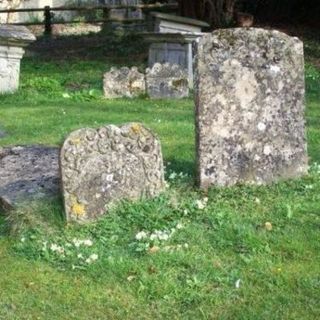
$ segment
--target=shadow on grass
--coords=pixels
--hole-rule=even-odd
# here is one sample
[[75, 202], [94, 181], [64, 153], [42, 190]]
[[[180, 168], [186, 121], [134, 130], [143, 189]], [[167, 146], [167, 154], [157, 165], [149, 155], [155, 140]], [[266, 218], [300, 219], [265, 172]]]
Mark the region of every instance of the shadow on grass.
[[194, 161], [178, 160], [176, 158], [170, 157], [166, 159], [165, 160], [168, 165], [167, 168], [167, 172], [169, 173], [173, 171], [174, 172], [178, 173], [183, 172], [181, 173], [187, 174], [193, 178], [191, 179], [194, 179], [196, 175], [196, 165]]
[[65, 224], [63, 202], [61, 197], [47, 198], [49, 199], [27, 202], [22, 204], [15, 208], [4, 213], [0, 220], [0, 233], [15, 236], [23, 233], [28, 230], [36, 233], [43, 229], [48, 233], [53, 233], [62, 228]]
[[106, 34], [101, 32], [96, 34], [80, 35], [59, 36], [52, 38], [42, 37], [38, 37], [38, 40], [29, 46], [28, 49], [31, 55], [46, 59], [52, 61], [56, 60], [57, 61], [74, 59], [89, 60], [100, 60], [105, 62], [106, 58], [114, 64], [138, 65], [146, 62], [148, 50], [147, 49], [147, 45], [141, 36], [135, 33], [131, 33], [120, 36], [113, 34]]

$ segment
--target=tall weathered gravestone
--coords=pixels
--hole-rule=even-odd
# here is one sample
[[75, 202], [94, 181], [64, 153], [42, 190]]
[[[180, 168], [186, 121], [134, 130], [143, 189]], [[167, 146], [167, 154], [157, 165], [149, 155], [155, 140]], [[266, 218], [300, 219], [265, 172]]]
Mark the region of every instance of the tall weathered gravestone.
[[239, 183], [249, 183], [264, 184], [286, 178], [297, 177], [307, 172], [307, 157], [304, 121], [304, 68], [303, 43], [297, 38], [290, 37], [282, 32], [259, 29], [240, 29], [218, 30], [201, 38], [196, 48], [195, 69], [196, 75], [195, 88], [198, 176], [200, 187], [206, 188], [212, 185], [224, 186]]
[[137, 123], [130, 123], [119, 127], [111, 125], [95, 129], [86, 128], [75, 131], [68, 136], [61, 150], [60, 163], [66, 216], [68, 221], [88, 221], [93, 220], [107, 212], [109, 205], [118, 200], [125, 199], [137, 199], [144, 196], [149, 197], [156, 196], [164, 189], [164, 180], [163, 163], [160, 142], [148, 129]]

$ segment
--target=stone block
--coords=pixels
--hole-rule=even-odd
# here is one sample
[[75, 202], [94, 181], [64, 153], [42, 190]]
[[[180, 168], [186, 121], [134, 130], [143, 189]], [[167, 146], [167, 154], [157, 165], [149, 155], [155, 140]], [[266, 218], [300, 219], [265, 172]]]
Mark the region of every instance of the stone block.
[[160, 143], [150, 130], [137, 123], [131, 123], [120, 126], [110, 125], [95, 129], [87, 128], [78, 130], [70, 134], [65, 141], [61, 151], [60, 162], [66, 216], [68, 221], [86, 222], [94, 220], [107, 212], [112, 204], [123, 199], [138, 199], [142, 197], [152, 197], [158, 195], [164, 188], [164, 179], [163, 162]]
[[126, 67], [123, 67], [119, 69], [115, 68], [111, 68], [110, 72], [105, 73], [104, 76], [103, 86], [105, 98], [111, 99], [124, 97], [131, 98], [137, 97], [145, 94], [146, 87], [144, 74], [140, 73], [136, 67], [133, 67], [130, 69]]
[[27, 28], [22, 26], [4, 25], [0, 25], [0, 93], [9, 93], [13, 92], [17, 90], [19, 86], [20, 62], [24, 53], [23, 47], [27, 46], [31, 42], [35, 40], [34, 36]]
[[166, 98], [169, 99], [179, 99], [188, 97], [189, 93], [188, 74], [186, 70], [182, 69], [179, 65], [166, 63], [163, 64], [157, 63], [152, 66], [154, 67], [146, 69], [146, 77], [147, 93], [151, 98], [160, 99]]
[[195, 67], [196, 134], [197, 144], [197, 166], [199, 187], [206, 188], [212, 185], [226, 186], [242, 183], [266, 184], [283, 179], [298, 177], [307, 173], [307, 151], [304, 120], [304, 68], [303, 43], [298, 39], [277, 31], [251, 28], [249, 29], [238, 28], [215, 31], [201, 38], [196, 48]]

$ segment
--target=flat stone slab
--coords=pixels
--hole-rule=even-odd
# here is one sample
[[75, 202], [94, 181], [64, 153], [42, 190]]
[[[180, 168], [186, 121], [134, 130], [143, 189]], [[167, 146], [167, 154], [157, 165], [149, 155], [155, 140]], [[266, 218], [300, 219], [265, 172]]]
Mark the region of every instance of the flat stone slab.
[[0, 26], [0, 45], [8, 45], [12, 46], [23, 47], [36, 40], [35, 36], [24, 26], [18, 26], [2, 24]]
[[283, 179], [298, 177], [307, 173], [308, 162], [304, 118], [304, 66], [303, 43], [298, 39], [277, 31], [251, 28], [217, 30], [201, 38], [196, 48], [195, 67], [195, 87], [198, 178], [200, 187], [207, 188], [211, 185], [225, 186], [240, 183], [266, 184]]
[[121, 126], [109, 125], [97, 129], [85, 128], [72, 132], [65, 141], [61, 150], [60, 161], [63, 191], [66, 217], [68, 221], [86, 222], [94, 220], [107, 212], [110, 205], [117, 201], [124, 199], [138, 199], [142, 197], [155, 197], [165, 188], [163, 162], [160, 142], [149, 129], [137, 123], [130, 123]]
[[4, 209], [9, 209], [14, 207], [25, 201], [37, 199], [50, 196], [55, 196], [59, 194], [59, 188], [60, 182], [58, 165], [59, 149], [54, 147], [40, 146], [15, 146], [11, 147], [0, 148], [0, 205]]
[[150, 15], [161, 20], [165, 20], [169, 21], [183, 24], [192, 26], [205, 27], [209, 27], [210, 25], [206, 22], [203, 21], [190, 18], [169, 14], [158, 12], [151, 12]]

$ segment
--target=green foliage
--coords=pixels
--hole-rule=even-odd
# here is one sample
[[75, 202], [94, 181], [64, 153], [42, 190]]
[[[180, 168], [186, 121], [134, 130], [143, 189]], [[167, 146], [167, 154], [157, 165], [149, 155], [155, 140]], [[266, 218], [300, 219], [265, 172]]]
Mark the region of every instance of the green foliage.
[[315, 93], [319, 94], [320, 90], [320, 70], [315, 67], [311, 64], [306, 64], [306, 84], [307, 90], [311, 93]]
[[21, 87], [24, 89], [29, 90], [31, 94], [43, 94], [51, 96], [61, 92], [62, 91], [62, 87], [60, 83], [55, 79], [54, 79], [47, 77], [36, 77], [28, 79], [27, 79], [22, 83]]

